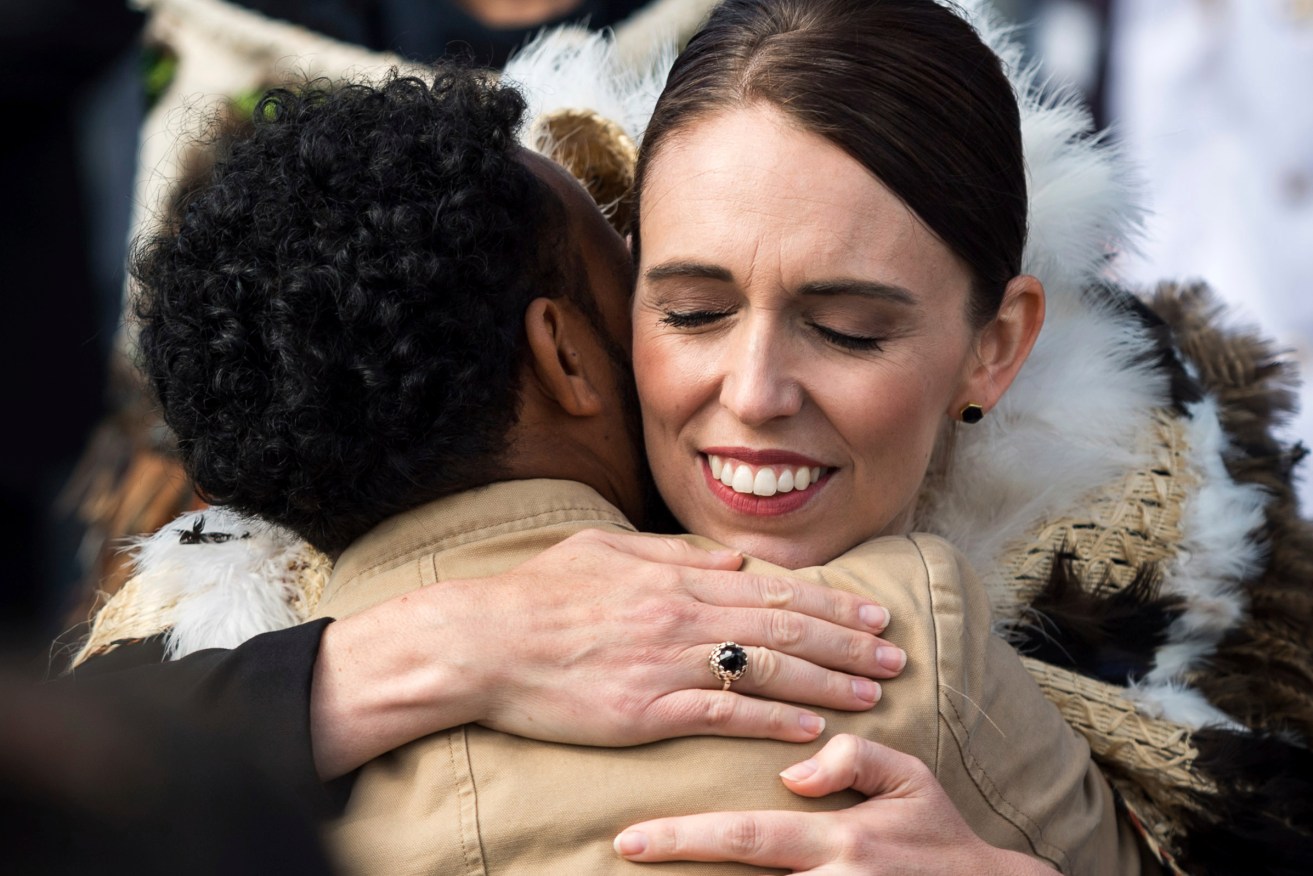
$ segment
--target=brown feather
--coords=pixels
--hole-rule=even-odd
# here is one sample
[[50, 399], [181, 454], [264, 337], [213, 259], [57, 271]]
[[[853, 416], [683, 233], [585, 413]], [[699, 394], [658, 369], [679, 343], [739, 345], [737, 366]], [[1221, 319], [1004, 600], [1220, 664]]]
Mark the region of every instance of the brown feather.
[[1300, 516], [1292, 479], [1306, 452], [1302, 445], [1284, 446], [1273, 429], [1288, 419], [1295, 405], [1296, 364], [1255, 333], [1225, 327], [1225, 309], [1204, 285], [1160, 284], [1148, 304], [1171, 327], [1176, 346], [1195, 371], [1205, 390], [1218, 400], [1221, 423], [1235, 451], [1224, 462], [1237, 482], [1259, 485], [1273, 496], [1260, 537], [1271, 551], [1266, 570], [1245, 584], [1252, 614], [1242, 630], [1222, 642], [1208, 669], [1193, 680], [1212, 703], [1253, 727], [1313, 739], [1313, 524]]

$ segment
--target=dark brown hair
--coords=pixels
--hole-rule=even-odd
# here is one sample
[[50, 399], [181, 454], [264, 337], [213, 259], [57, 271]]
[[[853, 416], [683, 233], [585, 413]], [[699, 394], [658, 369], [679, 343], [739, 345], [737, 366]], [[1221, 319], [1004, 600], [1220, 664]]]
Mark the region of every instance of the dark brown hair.
[[863, 165], [918, 215], [972, 271], [975, 279], [970, 318], [978, 327], [996, 315], [1007, 282], [1019, 273], [1026, 234], [1027, 198], [1017, 99], [998, 59], [961, 15], [933, 0], [725, 0], [676, 61], [647, 129], [638, 171], [639, 190], [664, 142], [696, 121], [718, 111], [763, 100], [787, 115], [804, 129], [829, 139]]

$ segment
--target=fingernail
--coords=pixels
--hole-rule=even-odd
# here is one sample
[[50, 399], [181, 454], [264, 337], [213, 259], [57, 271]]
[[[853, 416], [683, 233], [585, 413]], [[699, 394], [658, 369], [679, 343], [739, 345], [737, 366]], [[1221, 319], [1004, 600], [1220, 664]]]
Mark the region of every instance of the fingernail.
[[819, 767], [818, 763], [814, 760], [810, 759], [785, 769], [779, 775], [783, 778], [790, 781], [801, 781], [815, 774]]
[[648, 843], [647, 835], [639, 831], [627, 830], [618, 835], [614, 842], [614, 847], [617, 853], [625, 856], [640, 854], [646, 850]]
[[717, 558], [728, 559], [741, 558], [743, 554], [739, 551], [730, 549], [717, 549], [710, 552]]
[[880, 688], [878, 684], [866, 678], [858, 677], [852, 679], [852, 689], [855, 697], [861, 701], [873, 704], [877, 701], [880, 695]]
[[884, 668], [891, 671], [899, 672], [906, 666], [907, 660], [906, 652], [899, 648], [888, 646], [877, 647], [876, 658], [878, 663]]
[[818, 716], [810, 714], [802, 714], [799, 719], [800, 726], [807, 732], [813, 735], [818, 735], [823, 732], [825, 725], [825, 720]]
[[863, 623], [877, 632], [883, 631], [888, 625], [891, 619], [889, 611], [881, 606], [868, 604], [860, 607], [859, 616]]

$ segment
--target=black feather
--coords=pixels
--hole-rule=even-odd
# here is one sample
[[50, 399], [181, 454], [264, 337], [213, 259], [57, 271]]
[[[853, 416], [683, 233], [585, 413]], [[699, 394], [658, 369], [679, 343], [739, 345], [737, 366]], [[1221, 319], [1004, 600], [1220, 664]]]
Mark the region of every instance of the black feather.
[[1167, 628], [1183, 609], [1181, 597], [1161, 595], [1159, 571], [1151, 563], [1140, 568], [1127, 588], [1115, 589], [1106, 578], [1095, 583], [1082, 582], [1075, 566], [1077, 557], [1068, 550], [1056, 551], [1049, 580], [1029, 606], [1033, 622], [1016, 628], [1017, 649], [1028, 656], [1114, 684], [1124, 684], [1147, 673], [1152, 666], [1156, 650], [1166, 641]]
[[1216, 793], [1196, 795], [1197, 808], [1182, 819], [1185, 833], [1178, 860], [1186, 872], [1202, 874], [1271, 874], [1275, 876], [1305, 876], [1313, 871], [1313, 752], [1270, 734], [1233, 732], [1217, 728], [1207, 728], [1194, 732], [1192, 739], [1199, 752], [1194, 767], [1216, 786]]

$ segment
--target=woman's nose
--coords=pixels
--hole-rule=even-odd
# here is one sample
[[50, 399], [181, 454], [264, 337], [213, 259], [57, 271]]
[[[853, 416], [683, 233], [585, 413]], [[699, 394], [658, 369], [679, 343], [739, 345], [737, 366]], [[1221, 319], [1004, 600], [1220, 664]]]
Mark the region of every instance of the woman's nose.
[[801, 410], [803, 394], [791, 356], [779, 338], [766, 331], [744, 327], [724, 358], [720, 402], [747, 426], [758, 426], [777, 418], [795, 415]]

